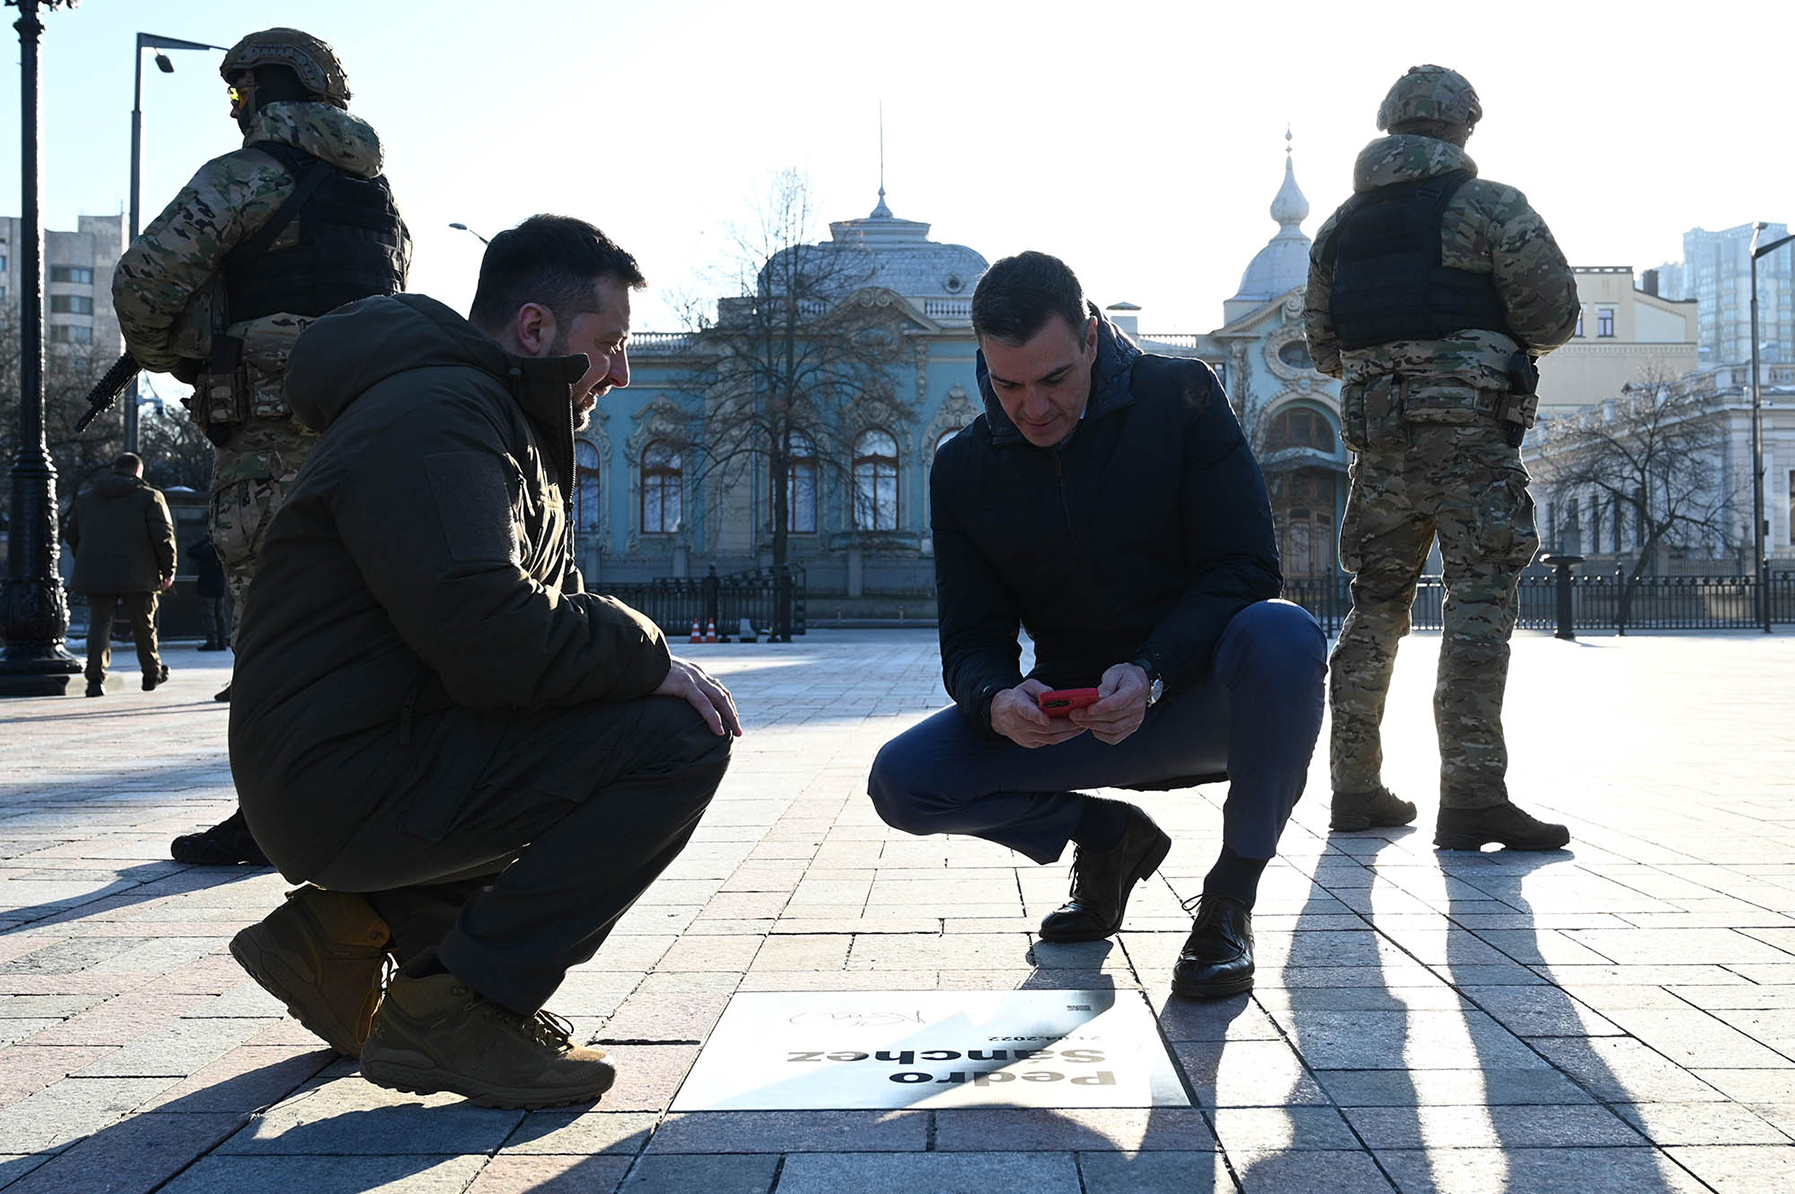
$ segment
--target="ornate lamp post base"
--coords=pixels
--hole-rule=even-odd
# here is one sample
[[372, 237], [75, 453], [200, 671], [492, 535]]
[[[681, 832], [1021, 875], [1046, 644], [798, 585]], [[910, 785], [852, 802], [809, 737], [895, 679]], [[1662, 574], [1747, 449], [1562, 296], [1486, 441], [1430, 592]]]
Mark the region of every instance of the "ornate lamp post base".
[[22, 226], [21, 365], [20, 434], [11, 479], [11, 515], [5, 583], [0, 608], [7, 647], [0, 663], [0, 696], [62, 696], [80, 666], [62, 645], [69, 624], [57, 563], [59, 554], [54, 465], [46, 447], [43, 422], [43, 235], [39, 220], [39, 101], [38, 42], [43, 30], [38, 10], [72, 7], [74, 0], [5, 0], [21, 12], [14, 25], [21, 42], [21, 90]]

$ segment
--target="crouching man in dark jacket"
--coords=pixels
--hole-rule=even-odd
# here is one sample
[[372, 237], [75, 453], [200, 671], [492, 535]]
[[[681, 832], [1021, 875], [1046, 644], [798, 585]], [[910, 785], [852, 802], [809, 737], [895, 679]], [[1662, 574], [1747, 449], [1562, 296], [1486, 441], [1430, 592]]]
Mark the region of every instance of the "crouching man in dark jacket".
[[[1120, 929], [1130, 891], [1165, 859], [1172, 841], [1140, 808], [1074, 790], [1100, 787], [1168, 789], [1231, 776], [1220, 857], [1204, 881], [1193, 929], [1174, 970], [1173, 991], [1202, 998], [1247, 991], [1254, 977], [1250, 915], [1259, 879], [1303, 786], [1322, 714], [1325, 640], [1313, 617], [1278, 598], [1281, 582], [1265, 483], [1219, 384], [1205, 363], [1144, 355], [1087, 304], [1075, 275], [1057, 258], [1031, 252], [997, 262], [979, 282], [971, 305], [985, 413], [938, 451], [931, 474], [931, 505], [944, 683], [955, 703], [884, 746], [873, 767], [868, 790], [886, 823], [913, 833], [963, 833], [999, 843], [1046, 864], [1077, 843], [1070, 899], [1041, 923], [1044, 941], [1088, 941]], [[1084, 708], [1042, 709], [1041, 693], [1088, 687], [1100, 698]], [[1018, 626], [1035, 641], [1036, 666], [1025, 679], [1019, 668]]]
[[[318, 320], [296, 343], [285, 388], [295, 412], [323, 434], [272, 524], [239, 633], [230, 730], [232, 770], [254, 838], [287, 878], [305, 883], [278, 911], [236, 936], [231, 951], [252, 976], [376, 1084], [412, 1092], [452, 1091], [495, 1106], [529, 1107], [596, 1099], [613, 1081], [602, 1053], [572, 1046], [565, 1023], [541, 1010], [571, 967], [592, 957], [618, 919], [684, 847], [722, 778], [739, 724], [730, 694], [695, 665], [673, 658], [655, 624], [624, 604], [583, 591], [568, 514], [575, 441], [600, 393], [628, 383], [629, 292], [643, 283], [634, 259], [588, 223], [539, 215], [490, 242], [469, 321], [422, 295], [360, 300]], [[403, 964], [381, 996], [381, 972], [387, 953]]]

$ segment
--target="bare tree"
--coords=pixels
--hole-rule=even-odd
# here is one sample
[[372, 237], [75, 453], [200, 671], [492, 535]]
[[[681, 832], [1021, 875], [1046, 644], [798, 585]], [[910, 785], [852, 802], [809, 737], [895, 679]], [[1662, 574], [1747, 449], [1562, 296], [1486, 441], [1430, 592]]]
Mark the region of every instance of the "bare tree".
[[[46, 442], [57, 472], [57, 498], [65, 510], [88, 480], [108, 468], [123, 450], [123, 413], [117, 405], [77, 436], [73, 427], [87, 409], [86, 395], [113, 361], [87, 344], [54, 341], [46, 346], [44, 377], [44, 421]], [[210, 486], [211, 445], [183, 411], [177, 409], [144, 420], [140, 426], [140, 449], [151, 482], [162, 486], [184, 484], [203, 491]], [[22, 330], [17, 304], [10, 301], [0, 307], [0, 470], [10, 469], [16, 455], [20, 425]], [[0, 485], [0, 522], [9, 514], [10, 486]]]
[[1722, 467], [1724, 413], [1704, 396], [1670, 379], [1662, 370], [1649, 370], [1640, 381], [1626, 385], [1618, 397], [1554, 422], [1539, 446], [1536, 467], [1546, 490], [1560, 506], [1582, 494], [1592, 494], [1611, 509], [1617, 506], [1630, 514], [1637, 531], [1638, 551], [1620, 595], [1616, 626], [1624, 634], [1637, 586], [1661, 547], [1729, 541], [1736, 488], [1728, 486]]
[[874, 273], [872, 255], [860, 244], [816, 241], [808, 183], [796, 170], [776, 174], [752, 226], [732, 233], [736, 296], [719, 301], [715, 315], [689, 311], [688, 320], [695, 326], [694, 351], [704, 362], [703, 373], [690, 382], [707, 396], [701, 434], [690, 439], [695, 475], [733, 488], [764, 467], [769, 482], [773, 563], [785, 564], [793, 525], [792, 498], [801, 493], [814, 502], [824, 479], [851, 478], [853, 439], [869, 422], [898, 428], [909, 419], [913, 408], [898, 397], [890, 375], [905, 346], [897, 310], [866, 289]]

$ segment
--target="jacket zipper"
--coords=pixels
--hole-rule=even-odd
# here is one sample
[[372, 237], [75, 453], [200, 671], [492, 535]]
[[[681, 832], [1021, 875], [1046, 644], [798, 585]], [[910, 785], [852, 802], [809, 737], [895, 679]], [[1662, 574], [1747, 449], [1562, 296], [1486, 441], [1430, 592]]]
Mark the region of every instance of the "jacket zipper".
[[1091, 604], [1100, 624], [1103, 620], [1103, 614], [1094, 579], [1091, 575], [1087, 560], [1080, 546], [1069, 504], [1062, 454], [1056, 449], [1051, 452], [1054, 459], [1056, 478], [1070, 543], [1074, 557], [1078, 562], [1080, 571], [1090, 592]]

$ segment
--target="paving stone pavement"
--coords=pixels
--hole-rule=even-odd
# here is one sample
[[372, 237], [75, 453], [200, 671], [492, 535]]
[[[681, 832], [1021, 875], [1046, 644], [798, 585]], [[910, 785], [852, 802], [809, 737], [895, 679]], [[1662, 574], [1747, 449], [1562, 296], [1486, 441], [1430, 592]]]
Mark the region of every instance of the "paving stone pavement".
[[[1329, 836], [1324, 745], [1256, 909], [1259, 979], [1253, 995], [1205, 1005], [1168, 997], [1169, 971], [1189, 922], [1178, 901], [1195, 893], [1218, 845], [1220, 787], [1137, 797], [1177, 839], [1166, 866], [1134, 896], [1124, 930], [1111, 945], [1037, 950], [1030, 930], [1065, 895], [1066, 873], [971, 839], [913, 838], [885, 829], [863, 797], [866, 768], [881, 742], [943, 703], [931, 631], [815, 632], [797, 644], [684, 647], [728, 680], [751, 730], [691, 847], [553, 1001], [585, 1038], [611, 1043], [620, 1082], [593, 1107], [522, 1113], [382, 1091], [323, 1049], [242, 974], [224, 949], [231, 935], [278, 903], [285, 884], [267, 870], [185, 868], [166, 859], [166, 842], [231, 810], [220, 658], [176, 646], [166, 689], [0, 703], [0, 1185], [10, 1194], [404, 1191], [434, 1194], [587, 1191], [816, 1194], [1027, 1189], [1033, 1194], [1187, 1191], [1754, 1191], [1795, 1189], [1795, 637], [1733, 635], [1516, 639], [1508, 716], [1516, 799], [1573, 827], [1572, 849], [1547, 855], [1435, 854], [1428, 831], [1436, 793], [1430, 698], [1437, 636], [1405, 643], [1390, 706], [1390, 784], [1423, 806], [1418, 828]], [[1070, 988], [1095, 983], [1145, 991], [1195, 1101], [1192, 1108], [1087, 1111], [993, 1110], [667, 1113], [670, 1102], [734, 991]]]

